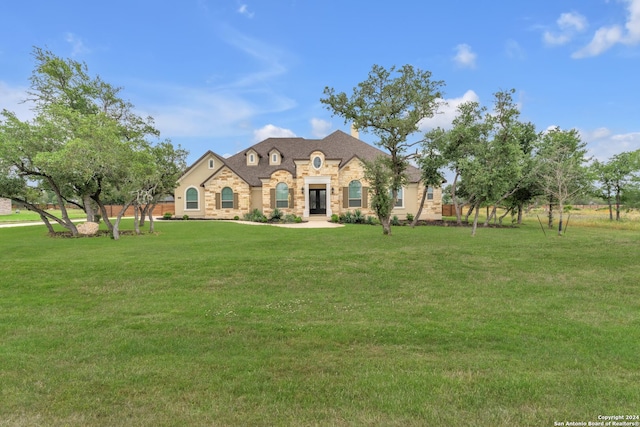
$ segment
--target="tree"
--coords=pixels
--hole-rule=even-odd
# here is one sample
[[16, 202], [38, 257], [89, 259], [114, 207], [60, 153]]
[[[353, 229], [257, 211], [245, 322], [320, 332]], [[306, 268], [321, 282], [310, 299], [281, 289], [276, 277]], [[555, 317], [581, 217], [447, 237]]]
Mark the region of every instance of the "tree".
[[602, 163], [596, 160], [592, 165], [592, 168], [600, 185], [600, 196], [606, 199], [609, 206], [610, 220], [613, 220], [612, 207], [612, 199], [615, 199], [616, 211], [616, 220], [620, 221], [620, 208], [626, 196], [626, 192], [631, 192], [635, 187], [634, 180], [638, 171], [640, 170], [640, 150], [632, 152], [625, 152], [614, 155], [607, 163]]
[[[424, 186], [423, 192], [418, 210], [410, 226], [415, 227], [420, 216], [427, 196], [429, 187], [438, 187], [442, 186], [444, 179], [441, 170], [446, 164], [446, 159], [436, 147], [425, 143], [424, 151], [418, 157], [417, 162], [421, 171], [421, 179]], [[426, 135], [427, 140], [435, 142], [439, 139], [442, 139], [445, 135], [441, 129], [436, 129]]]
[[[171, 180], [161, 183], [152, 181], [162, 181], [164, 174], [157, 171], [158, 163], [149, 138], [156, 138], [159, 134], [150, 117], [142, 118], [133, 112], [133, 105], [120, 97], [121, 88], [114, 87], [98, 78], [89, 76], [86, 65], [72, 60], [60, 58], [48, 51], [36, 48], [33, 53], [36, 63], [31, 79], [31, 87], [28, 93], [35, 106], [36, 117], [30, 121], [21, 121], [12, 113], [4, 111], [0, 123], [0, 132], [3, 142], [0, 152], [0, 164], [11, 180], [6, 181], [6, 189], [0, 188], [0, 196], [11, 188], [13, 199], [27, 208], [38, 212], [43, 219], [56, 221], [76, 236], [77, 230], [65, 211], [68, 204], [77, 206], [86, 212], [88, 221], [94, 221], [96, 210], [100, 211], [105, 223], [112, 233], [114, 228], [103, 202], [104, 197], [112, 198], [119, 197], [126, 202], [131, 196], [131, 192], [160, 187], [165, 194]], [[52, 193], [61, 209], [62, 217], [58, 218], [32, 202], [34, 194]], [[159, 153], [171, 144], [167, 141], [160, 144]], [[17, 185], [16, 179], [21, 179], [23, 184]], [[183, 163], [178, 162], [177, 167], [183, 167]]]
[[556, 127], [542, 135], [538, 143], [537, 152], [538, 165], [537, 172], [540, 184], [546, 197], [557, 202], [559, 214], [558, 236], [562, 235], [563, 228], [563, 212], [566, 201], [588, 188], [590, 181], [588, 170], [584, 165], [586, 161], [586, 143], [581, 141], [577, 130], [562, 130]]
[[[492, 203], [494, 208], [504, 200], [516, 192], [522, 182], [525, 159], [518, 136], [518, 129], [522, 125], [518, 120], [519, 112], [512, 99], [513, 90], [494, 93], [494, 108], [493, 112], [484, 116], [484, 120], [477, 125], [476, 142], [471, 145], [468, 156], [460, 160], [460, 166], [462, 179], [468, 192], [473, 195], [475, 215], [472, 230], [473, 237], [477, 228], [480, 207], [486, 203]], [[484, 225], [488, 225], [489, 215]]]
[[[406, 170], [409, 159], [415, 154], [409, 152], [421, 140], [409, 141], [409, 137], [419, 131], [418, 124], [425, 118], [432, 117], [436, 111], [442, 97], [440, 90], [444, 82], [431, 80], [431, 72], [415, 69], [410, 65], [405, 65], [399, 69], [392, 67], [388, 70], [375, 64], [369, 74], [368, 79], [358, 84], [349, 98], [345, 92], [338, 93], [332, 88], [326, 87], [324, 91], [325, 98], [320, 99], [333, 114], [343, 118], [345, 123], [352, 122], [355, 128], [367, 132], [371, 132], [378, 137], [377, 146], [389, 153], [388, 161], [384, 162], [389, 170], [391, 197], [387, 201], [380, 195], [379, 202], [385, 202], [389, 205], [380, 210], [384, 215], [378, 217], [382, 225], [384, 234], [391, 234], [390, 221], [391, 211], [397, 199], [398, 192], [406, 180]], [[370, 172], [375, 175], [376, 170]]]

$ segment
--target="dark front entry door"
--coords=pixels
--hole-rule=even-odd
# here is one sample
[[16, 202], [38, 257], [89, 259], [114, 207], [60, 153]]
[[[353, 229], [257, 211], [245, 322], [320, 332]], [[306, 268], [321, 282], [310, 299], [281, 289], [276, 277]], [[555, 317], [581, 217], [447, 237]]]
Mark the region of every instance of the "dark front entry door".
[[310, 214], [326, 214], [326, 189], [309, 189], [309, 210]]

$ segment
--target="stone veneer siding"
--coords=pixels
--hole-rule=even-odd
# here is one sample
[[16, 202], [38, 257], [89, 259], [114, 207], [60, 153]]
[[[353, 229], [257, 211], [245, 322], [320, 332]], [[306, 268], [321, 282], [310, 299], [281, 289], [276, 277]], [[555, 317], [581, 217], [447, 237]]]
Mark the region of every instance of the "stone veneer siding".
[[[205, 202], [205, 217], [217, 219], [232, 219], [237, 215], [241, 220], [245, 213], [249, 213], [251, 209], [251, 203], [250, 198], [251, 192], [250, 186], [242, 179], [227, 167], [223, 167], [206, 185], [204, 198]], [[238, 203], [234, 208], [216, 208], [216, 194], [221, 194], [223, 187], [229, 187], [233, 190], [234, 196], [234, 205], [236, 198]]]

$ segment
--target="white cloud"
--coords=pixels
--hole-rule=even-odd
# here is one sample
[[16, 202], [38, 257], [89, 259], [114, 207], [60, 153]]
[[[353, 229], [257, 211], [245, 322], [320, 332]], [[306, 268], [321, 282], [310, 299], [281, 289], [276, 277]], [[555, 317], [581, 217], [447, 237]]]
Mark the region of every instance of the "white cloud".
[[640, 43], [640, 0], [622, 0], [627, 6], [628, 14], [627, 19], [623, 27], [619, 24], [599, 28], [595, 33], [590, 43], [581, 49], [572, 54], [572, 58], [581, 58], [597, 56], [618, 44], [635, 45]]
[[563, 45], [571, 41], [575, 34], [582, 32], [588, 27], [588, 20], [582, 15], [575, 12], [571, 12], [567, 13], [562, 13], [556, 22], [560, 32], [545, 31], [543, 34], [543, 41], [548, 45]]
[[89, 49], [81, 38], [72, 33], [67, 33], [64, 40], [71, 44], [72, 48], [71, 56], [75, 56], [86, 53], [90, 53], [92, 49]]
[[472, 51], [471, 46], [464, 44], [460, 44], [455, 47], [457, 52], [453, 59], [456, 64], [460, 67], [465, 68], [475, 68], [476, 64], [477, 54]]
[[506, 42], [505, 48], [507, 57], [514, 59], [520, 60], [524, 60], [526, 58], [526, 54], [524, 50], [518, 42], [512, 39], [511, 39]]
[[312, 135], [317, 138], [322, 138], [328, 135], [329, 131], [331, 128], [331, 123], [325, 120], [314, 118], [311, 119]]
[[588, 25], [587, 19], [582, 15], [575, 12], [569, 13], [562, 13], [557, 22], [558, 26], [563, 30], [569, 30], [582, 31], [586, 29]]
[[22, 102], [28, 98], [27, 87], [11, 86], [0, 80], [0, 111], [4, 109], [11, 112], [15, 113], [18, 119], [23, 120], [30, 120], [35, 116], [32, 110], [33, 104], [29, 102]]
[[580, 130], [580, 135], [583, 141], [587, 142], [588, 155], [593, 157], [601, 161], [607, 161], [614, 155], [623, 152], [634, 151], [640, 149], [640, 132], [634, 132], [623, 134], [615, 134], [610, 130], [606, 128], [599, 128], [589, 131]]
[[296, 137], [296, 134], [292, 130], [277, 127], [271, 124], [269, 124], [259, 129], [254, 130], [254, 142], [259, 142], [271, 137]]
[[239, 13], [248, 17], [249, 18], [253, 18], [254, 14], [254, 13], [249, 11], [248, 6], [245, 4], [243, 4], [239, 7], [238, 12]]
[[422, 131], [427, 131], [439, 127], [447, 130], [451, 129], [453, 120], [457, 114], [457, 109], [460, 104], [470, 101], [479, 102], [479, 97], [473, 90], [469, 90], [461, 97], [457, 98], [443, 99], [437, 114], [432, 117], [421, 120], [419, 124], [419, 129]]

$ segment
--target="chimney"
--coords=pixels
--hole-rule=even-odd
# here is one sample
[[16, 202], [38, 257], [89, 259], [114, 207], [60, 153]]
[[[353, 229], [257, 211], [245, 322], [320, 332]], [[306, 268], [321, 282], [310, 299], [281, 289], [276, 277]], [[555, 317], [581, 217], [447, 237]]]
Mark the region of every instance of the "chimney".
[[352, 122], [350, 132], [352, 137], [359, 139], [359, 134], [358, 130]]

